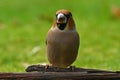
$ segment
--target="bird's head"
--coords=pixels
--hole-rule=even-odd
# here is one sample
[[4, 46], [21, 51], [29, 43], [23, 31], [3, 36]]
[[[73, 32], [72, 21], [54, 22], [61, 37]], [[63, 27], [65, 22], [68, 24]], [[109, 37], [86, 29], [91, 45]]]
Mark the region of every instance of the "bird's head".
[[58, 10], [56, 13], [56, 17], [53, 27], [55, 27], [59, 29], [60, 30], [74, 30], [75, 28], [75, 24], [73, 19], [72, 16], [71, 12], [67, 10], [63, 9], [62, 10]]

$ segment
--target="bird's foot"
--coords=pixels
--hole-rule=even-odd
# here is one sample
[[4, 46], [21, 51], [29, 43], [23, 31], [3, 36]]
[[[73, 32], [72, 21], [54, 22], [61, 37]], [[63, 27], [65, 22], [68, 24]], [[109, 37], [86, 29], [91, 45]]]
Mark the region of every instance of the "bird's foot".
[[45, 73], [49, 68], [50, 67], [52, 66], [48, 64], [47, 64], [45, 66]]
[[75, 66], [70, 66], [69, 68], [71, 72], [75, 72]]

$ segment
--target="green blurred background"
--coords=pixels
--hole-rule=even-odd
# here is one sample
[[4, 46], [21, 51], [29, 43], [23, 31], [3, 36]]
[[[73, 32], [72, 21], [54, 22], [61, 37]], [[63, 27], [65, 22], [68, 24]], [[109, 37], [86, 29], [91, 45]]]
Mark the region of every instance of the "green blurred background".
[[73, 15], [74, 19], [76, 23], [76, 27], [81, 37], [81, 42], [79, 52], [79, 54], [76, 60], [73, 65], [84, 68], [95, 68], [99, 69], [116, 70], [120, 70], [120, 20], [118, 19], [112, 19], [111, 12], [111, 6], [114, 5], [118, 5], [120, 8], [120, 0], [0, 0], [0, 72], [24, 72], [25, 68], [29, 65], [34, 64], [48, 63], [46, 56], [46, 46], [45, 42], [46, 38], [46, 34], [52, 25], [53, 21], [55, 17], [55, 12], [60, 9], [67, 9], [71, 11]]

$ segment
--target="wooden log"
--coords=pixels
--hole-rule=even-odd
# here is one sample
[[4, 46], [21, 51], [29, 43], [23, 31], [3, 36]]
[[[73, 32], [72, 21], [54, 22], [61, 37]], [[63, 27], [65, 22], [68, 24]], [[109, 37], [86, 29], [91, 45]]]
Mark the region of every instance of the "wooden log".
[[31, 72], [35, 71], [40, 72], [78, 72], [91, 73], [120, 73], [120, 71], [114, 71], [102, 70], [94, 69], [90, 69], [80, 68], [72, 66], [68, 68], [60, 68], [51, 66], [39, 65], [31, 65], [26, 68], [26, 72]]
[[[79, 68], [72, 66], [68, 68], [59, 68], [51, 66], [46, 65], [48, 66], [40, 65], [30, 65], [32, 66], [27, 66], [29, 67], [25, 70], [28, 72], [36, 71], [39, 72], [66, 72], [61, 74], [67, 75], [67, 74], [65, 74], [69, 72], [73, 74], [71, 75], [68, 74], [67, 78], [67, 80], [69, 79], [72, 80], [77, 80], [75, 79], [80, 80], [84, 80], [82, 79], [87, 80], [97, 80], [95, 79], [100, 80], [107, 80], [105, 79], [110, 80], [114, 80], [119, 79], [119, 75], [116, 79], [116, 77], [112, 77], [112, 75], [109, 75], [115, 73], [115, 75], [119, 73], [120, 73], [119, 71], [114, 71], [116, 72], [104, 70], [92, 69]], [[57, 76], [60, 80], [62, 80], [66, 79], [64, 76], [62, 78]], [[55, 79], [49, 79], [52, 80], [57, 80]], [[84, 74], [84, 76], [80, 76], [83, 75]], [[106, 76], [107, 73], [108, 76]], [[77, 73], [79, 72], [79, 74]], [[78, 74], [78, 77], [77, 75]]]
[[0, 80], [120, 80], [120, 73], [91, 73], [77, 72], [30, 72], [28, 73], [0, 73]]
[[120, 71], [108, 71], [104, 70], [90, 69], [78, 68], [74, 67], [66, 68], [59, 68], [50, 66], [36, 65], [32, 65], [30, 66], [26, 69], [27, 73], [26, 72], [22, 73], [0, 73], [0, 80], [120, 80]]

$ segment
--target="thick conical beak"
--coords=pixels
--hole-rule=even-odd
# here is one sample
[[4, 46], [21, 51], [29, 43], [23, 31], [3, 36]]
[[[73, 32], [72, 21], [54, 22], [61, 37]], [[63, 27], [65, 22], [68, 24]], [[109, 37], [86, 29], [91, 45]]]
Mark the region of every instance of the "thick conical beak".
[[67, 22], [67, 19], [65, 15], [61, 13], [60, 12], [57, 16], [57, 23], [62, 24]]

